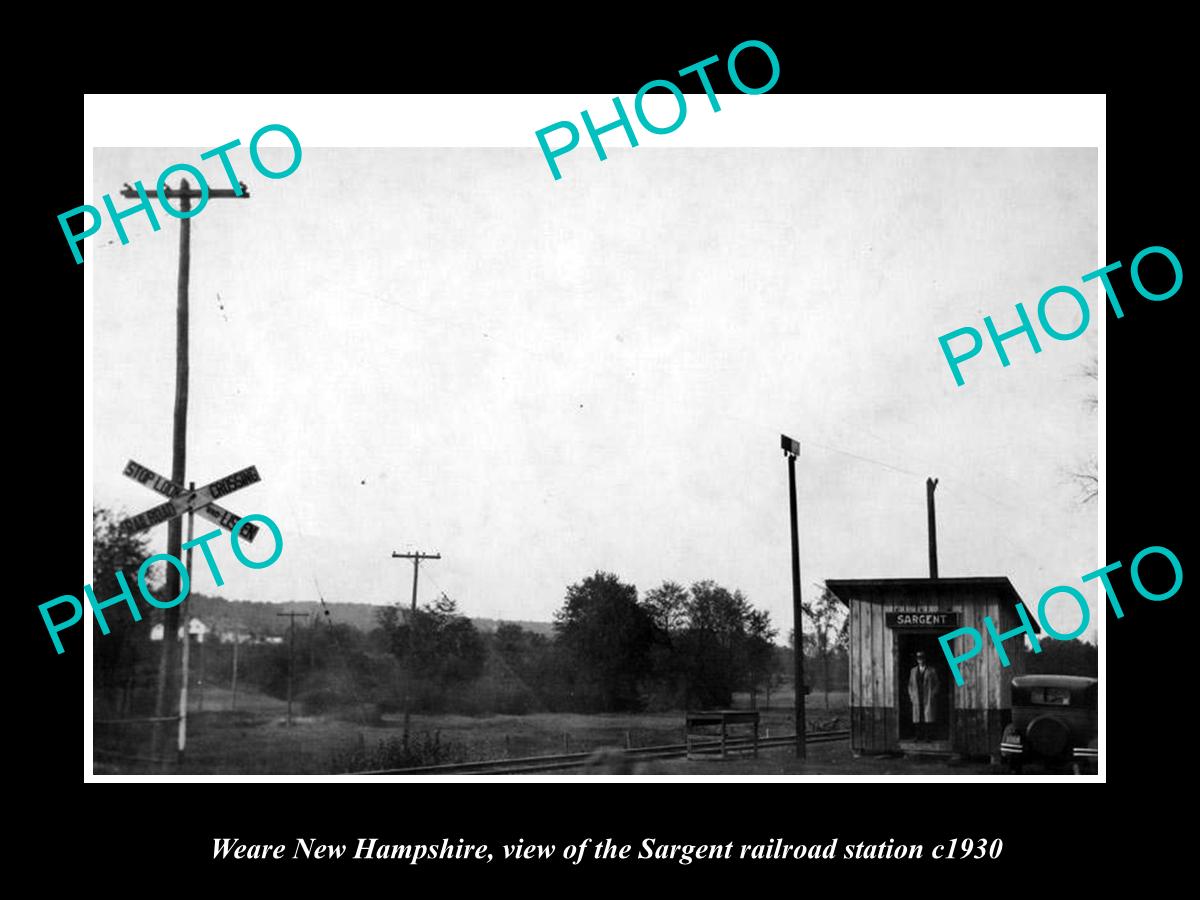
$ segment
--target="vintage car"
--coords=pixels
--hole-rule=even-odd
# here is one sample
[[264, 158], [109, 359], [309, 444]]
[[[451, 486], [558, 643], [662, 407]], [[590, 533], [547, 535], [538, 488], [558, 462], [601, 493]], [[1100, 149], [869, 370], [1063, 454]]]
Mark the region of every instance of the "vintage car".
[[1098, 679], [1090, 677], [1038, 674], [1013, 677], [1011, 688], [1012, 720], [1003, 732], [1000, 750], [1002, 760], [1013, 772], [1020, 772], [1025, 764], [1038, 761], [1048, 768], [1071, 766], [1076, 774], [1086, 771], [1095, 772], [1098, 764], [1097, 717]]

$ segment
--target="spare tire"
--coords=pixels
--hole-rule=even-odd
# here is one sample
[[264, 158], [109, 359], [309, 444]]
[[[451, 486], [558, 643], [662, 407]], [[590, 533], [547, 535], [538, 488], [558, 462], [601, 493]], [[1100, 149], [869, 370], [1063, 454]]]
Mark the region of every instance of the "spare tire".
[[1065, 757], [1070, 749], [1069, 745], [1070, 731], [1066, 724], [1059, 719], [1049, 716], [1042, 716], [1033, 720], [1028, 727], [1026, 737], [1027, 746], [1040, 756], [1053, 759]]

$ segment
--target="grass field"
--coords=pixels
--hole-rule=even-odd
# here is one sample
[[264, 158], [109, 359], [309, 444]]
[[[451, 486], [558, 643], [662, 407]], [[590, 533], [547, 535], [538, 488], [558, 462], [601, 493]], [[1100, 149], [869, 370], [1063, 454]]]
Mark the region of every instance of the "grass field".
[[[348, 710], [339, 715], [295, 716], [292, 727], [286, 727], [286, 703], [254, 692], [239, 691], [236, 711], [227, 689], [207, 688], [201, 712], [198, 696], [193, 695], [189, 710], [187, 750], [183, 765], [170, 771], [185, 774], [322, 774], [334, 772], [336, 756], [376, 748], [381, 741], [397, 741], [403, 733], [402, 715], [386, 715], [381, 723], [365, 725], [354, 721], [356, 711]], [[682, 711], [657, 713], [603, 714], [541, 713], [518, 716], [413, 715], [411, 728], [413, 736], [431, 742], [435, 736], [450, 762], [586, 751], [601, 747], [634, 747], [681, 743], [685, 740]], [[847, 728], [846, 693], [831, 693], [829, 710], [824, 708], [824, 695], [810, 695], [806, 706], [809, 730]], [[129, 728], [96, 727], [95, 747], [135, 756], [144, 754], [149, 728], [133, 734]], [[770, 708], [760, 705], [762, 735], [793, 733], [792, 694], [772, 694]], [[153, 764], [97, 752], [97, 774], [159, 771]], [[735, 706], [748, 708], [748, 697], [735, 697]]]

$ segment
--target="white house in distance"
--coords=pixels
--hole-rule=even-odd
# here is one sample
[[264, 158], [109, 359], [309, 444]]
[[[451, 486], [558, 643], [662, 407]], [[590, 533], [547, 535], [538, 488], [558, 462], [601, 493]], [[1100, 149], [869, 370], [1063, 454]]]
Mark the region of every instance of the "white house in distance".
[[284, 637], [273, 635], [265, 635], [232, 631], [222, 631], [217, 636], [217, 640], [223, 644], [231, 643], [256, 645], [269, 644], [280, 644], [284, 642]]
[[[199, 618], [192, 618], [187, 622], [188, 634], [194, 638], [197, 643], [203, 643], [205, 635], [211, 630]], [[150, 641], [159, 641], [163, 640], [164, 627], [161, 622], [151, 627]], [[182, 640], [184, 629], [182, 625], [178, 627], [177, 640]]]

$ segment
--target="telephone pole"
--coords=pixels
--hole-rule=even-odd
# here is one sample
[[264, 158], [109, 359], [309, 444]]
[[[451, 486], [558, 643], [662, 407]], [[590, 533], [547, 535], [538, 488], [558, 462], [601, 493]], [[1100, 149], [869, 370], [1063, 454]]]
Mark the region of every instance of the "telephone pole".
[[411, 553], [392, 553], [392, 558], [412, 559], [414, 568], [410, 618], [409, 619], [409, 645], [408, 652], [409, 660], [406, 684], [404, 723], [404, 745], [408, 744], [411, 710], [412, 683], [414, 679], [415, 669], [415, 656], [416, 644], [415, 640], [419, 562], [423, 559], [441, 559], [440, 553], [428, 554], [419, 551]]
[[[181, 656], [181, 684], [179, 702], [180, 708], [177, 738], [177, 761], [181, 766], [184, 760], [186, 744], [188, 697], [190, 635], [189, 622], [186, 612], [189, 600], [185, 599], [179, 606], [183, 611], [183, 644]], [[187, 551], [185, 564], [190, 586], [192, 574], [192, 561], [193, 551], [190, 546]], [[194, 513], [188, 512], [188, 543], [194, 539]], [[189, 491], [195, 491], [195, 482], [189, 482]], [[164, 627], [164, 644], [169, 634]], [[169, 570], [174, 571], [174, 566], [168, 566]]]
[[236, 711], [237, 687], [238, 665], [238, 645], [240, 642], [240, 633], [235, 630], [234, 638], [231, 683], [231, 709]]
[[295, 639], [295, 619], [299, 616], [307, 616], [305, 614], [292, 611], [287, 613], [277, 613], [276, 617], [290, 617], [290, 623], [287, 699], [287, 726], [292, 727], [293, 682]]
[[795, 461], [800, 452], [799, 442], [781, 434], [781, 445], [788, 461], [790, 508], [792, 577], [794, 628], [794, 638], [795, 724], [796, 728], [795, 757], [802, 760], [806, 758], [806, 728], [803, 653], [802, 607], [798, 530]]
[[[172, 481], [183, 485], [185, 478], [189, 357], [188, 340], [189, 307], [188, 302], [188, 287], [190, 268], [190, 216], [180, 219], [180, 251], [177, 296], [176, 347], [176, 372], [173, 429]], [[159, 720], [166, 716], [170, 685], [174, 663], [175, 640], [180, 618], [179, 605], [164, 610], [164, 641], [159, 667], [154, 716]], [[187, 179], [182, 179], [179, 189], [165, 187], [161, 199], [179, 199], [179, 213], [190, 213], [193, 199], [248, 198], [249, 194], [243, 182], [239, 184], [240, 189], [208, 189], [204, 191], [192, 189]], [[168, 554], [178, 559], [181, 553], [182, 537], [182, 520], [177, 516], [168, 523]], [[165, 589], [167, 597], [178, 597], [181, 588], [178, 570], [174, 566], [166, 565]], [[162, 745], [161, 721], [154, 723], [154, 755], [159, 756]], [[140, 198], [138, 192], [127, 184], [120, 195], [127, 198]], [[160, 199], [159, 191], [153, 190], [145, 192], [148, 199]]]

